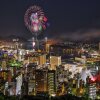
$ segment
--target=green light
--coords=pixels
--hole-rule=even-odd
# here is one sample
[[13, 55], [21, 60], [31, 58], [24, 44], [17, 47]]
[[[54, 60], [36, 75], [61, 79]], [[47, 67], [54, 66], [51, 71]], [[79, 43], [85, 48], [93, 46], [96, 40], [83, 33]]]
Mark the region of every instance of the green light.
[[22, 63], [21, 65], [21, 62], [19, 62], [15, 61], [8, 64], [12, 67], [21, 67]]

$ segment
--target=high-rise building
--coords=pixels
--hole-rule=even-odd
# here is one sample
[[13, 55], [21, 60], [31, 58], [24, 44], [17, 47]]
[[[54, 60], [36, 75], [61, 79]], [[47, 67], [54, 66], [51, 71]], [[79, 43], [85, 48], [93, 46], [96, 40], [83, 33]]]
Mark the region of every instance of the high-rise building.
[[22, 74], [20, 74], [16, 79], [16, 95], [21, 94], [21, 90], [22, 82]]
[[50, 45], [51, 44], [46, 44], [46, 52], [49, 53]]
[[22, 82], [23, 80], [22, 84], [21, 89], [21, 95], [28, 95], [29, 87], [28, 88], [29, 83], [28, 80], [28, 76], [27, 78], [24, 74], [23, 77]]
[[26, 60], [30, 63], [37, 63], [38, 65], [38, 56], [31, 54], [29, 55], [27, 55], [25, 60]]
[[43, 92], [47, 92], [47, 70], [45, 70], [41, 69], [43, 70], [36, 70], [35, 74], [35, 78], [36, 88], [35, 86], [36, 93]]
[[42, 54], [44, 55], [40, 55], [39, 58], [39, 65], [47, 64], [46, 63], [46, 54]]
[[55, 70], [49, 70], [48, 73], [48, 91], [49, 95], [54, 96], [56, 93], [56, 74]]
[[57, 93], [58, 95], [66, 93], [66, 88], [65, 90], [66, 86], [66, 82], [68, 81], [68, 71], [66, 70], [64, 70], [64, 66], [60, 65], [61, 66], [57, 66], [56, 73], [56, 81], [57, 79], [56, 85]]
[[36, 93], [35, 94], [35, 89], [36, 85], [35, 84], [35, 80], [29, 80], [28, 83], [28, 95], [35, 95]]
[[[33, 62], [32, 64], [29, 64], [27, 70], [28, 73], [26, 75], [26, 79], [30, 81], [28, 81], [28, 94], [31, 95], [35, 95], [36, 94], [35, 91], [35, 85], [36, 87], [35, 82], [35, 76], [36, 66]], [[25, 82], [27, 83], [27, 81]], [[27, 85], [27, 84], [26, 84], [26, 85]]]
[[89, 88], [89, 92], [88, 95], [89, 93], [89, 98], [91, 98], [93, 100], [97, 99], [96, 98], [96, 84], [94, 83], [95, 84], [90, 84]]
[[61, 56], [50, 56], [50, 60], [51, 70], [56, 70], [56, 66], [62, 65], [61, 64]]
[[1, 64], [3, 70], [7, 69], [6, 68], [6, 61], [4, 59], [2, 62], [2, 66]]

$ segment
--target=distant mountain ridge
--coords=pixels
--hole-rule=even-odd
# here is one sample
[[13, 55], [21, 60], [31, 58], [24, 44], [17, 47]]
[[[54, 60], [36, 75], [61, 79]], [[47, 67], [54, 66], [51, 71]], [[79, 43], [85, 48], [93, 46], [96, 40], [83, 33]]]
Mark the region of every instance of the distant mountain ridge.
[[[100, 37], [99, 36], [97, 37], [88, 37], [84, 39], [78, 39], [66, 38], [68, 37], [62, 38], [63, 37], [59, 38], [55, 37], [49, 38], [47, 39], [51, 39], [57, 41], [57, 40], [62, 41], [76, 41], [85, 42], [89, 41], [94, 42], [100, 42]], [[22, 42], [26, 42], [31, 38], [28, 39], [23, 36], [24, 37], [15, 35], [8, 35], [10, 36], [6, 36], [4, 37], [0, 36], [0, 40], [13, 41], [13, 39], [20, 39], [18, 40]], [[41, 40], [41, 39], [40, 38], [40, 40]]]
[[24, 42], [28, 41], [27, 40], [27, 39], [21, 36], [13, 35], [8, 35], [10, 36], [0, 37], [0, 41], [1, 40], [13, 41], [13, 39], [19, 39], [19, 41]]

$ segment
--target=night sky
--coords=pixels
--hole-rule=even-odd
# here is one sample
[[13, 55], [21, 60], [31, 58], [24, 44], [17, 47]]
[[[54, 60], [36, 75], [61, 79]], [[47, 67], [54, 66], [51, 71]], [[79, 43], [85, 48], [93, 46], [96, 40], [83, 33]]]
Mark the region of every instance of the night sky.
[[89, 38], [100, 37], [100, 0], [0, 0], [0, 36], [4, 36], [15, 35], [23, 37], [28, 38], [32, 37], [31, 32], [25, 27], [24, 20], [24, 15], [26, 11], [30, 6], [35, 5], [39, 5], [43, 10], [48, 19], [48, 23], [49, 25], [46, 30], [42, 32], [41, 36], [46, 36], [52, 38], [56, 38], [60, 39], [61, 38], [77, 39], [84, 39]]

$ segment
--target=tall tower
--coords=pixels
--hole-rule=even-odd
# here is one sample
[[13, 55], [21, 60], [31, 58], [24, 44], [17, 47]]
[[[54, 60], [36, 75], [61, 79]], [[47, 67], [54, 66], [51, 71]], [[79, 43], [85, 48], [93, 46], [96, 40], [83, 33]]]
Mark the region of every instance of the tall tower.
[[56, 95], [56, 71], [54, 70], [49, 70], [48, 73], [48, 91], [49, 95], [53, 96]]
[[36, 80], [35, 84], [36, 82], [36, 88], [35, 86], [36, 90], [36, 93], [47, 92], [47, 70], [36, 70], [35, 75], [35, 82]]

